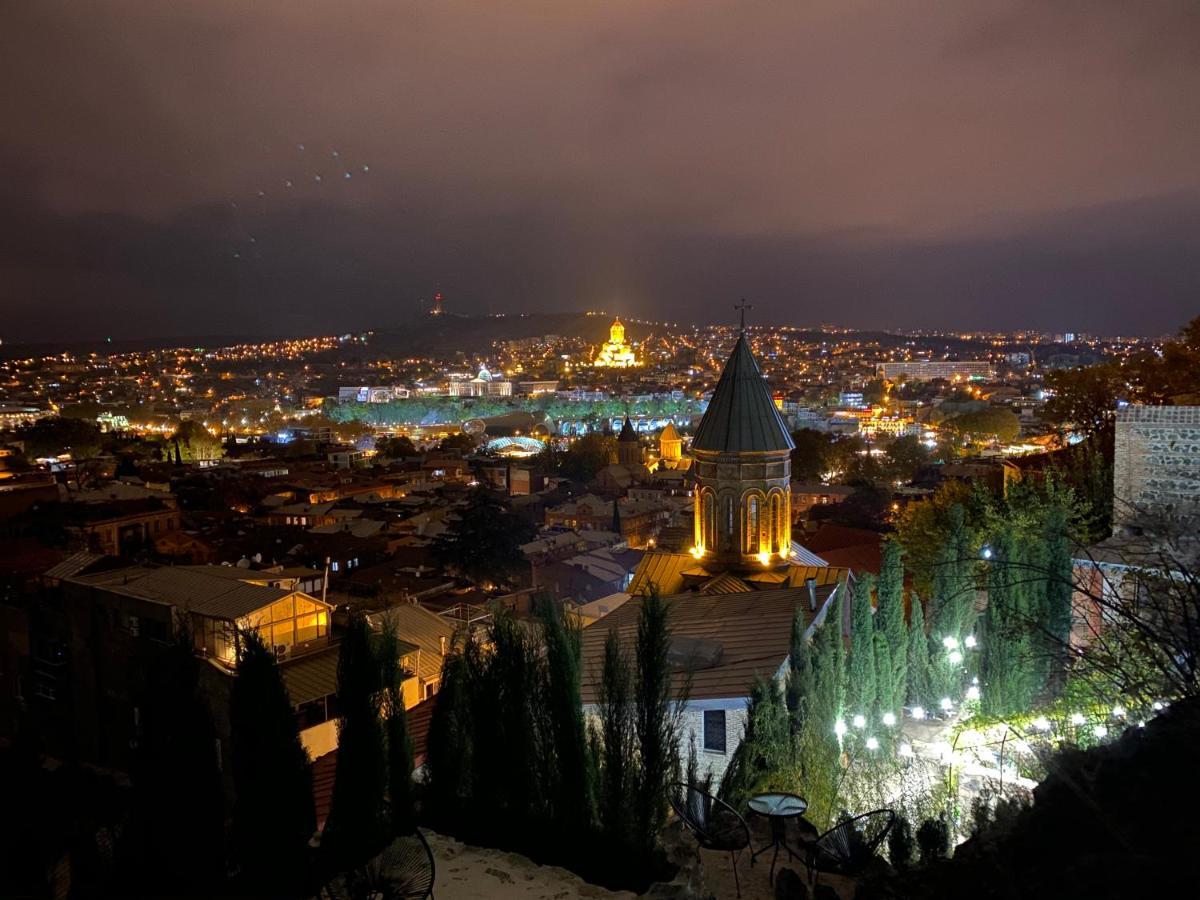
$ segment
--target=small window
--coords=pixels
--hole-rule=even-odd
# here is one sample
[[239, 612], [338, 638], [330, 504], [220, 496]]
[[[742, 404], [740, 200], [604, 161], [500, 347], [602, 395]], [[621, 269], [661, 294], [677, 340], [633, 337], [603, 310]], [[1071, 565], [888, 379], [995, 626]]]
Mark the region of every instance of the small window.
[[703, 715], [703, 750], [726, 753], [726, 712], [722, 710], [704, 710]]

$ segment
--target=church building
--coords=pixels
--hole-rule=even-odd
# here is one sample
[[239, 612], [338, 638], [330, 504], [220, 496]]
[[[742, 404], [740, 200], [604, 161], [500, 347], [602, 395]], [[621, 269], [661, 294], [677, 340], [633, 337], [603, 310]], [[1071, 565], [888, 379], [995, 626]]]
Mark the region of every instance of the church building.
[[625, 340], [625, 326], [617, 317], [610, 327], [610, 336], [609, 341], [602, 345], [593, 362], [593, 367], [623, 368], [636, 367], [640, 364], [631, 346]]
[[681, 746], [696, 748], [698, 771], [720, 781], [745, 730], [751, 689], [757, 678], [772, 679], [782, 686], [786, 677], [793, 624], [799, 618], [807, 639], [846, 589], [848, 570], [832, 567], [791, 540], [790, 458], [793, 443], [742, 330], [692, 442], [694, 544], [687, 553], [650, 548], [641, 559], [628, 589], [628, 600], [583, 630], [582, 645], [584, 713], [596, 715], [600, 698], [599, 679], [609, 634], [615, 634], [625, 651], [632, 654], [645, 597], [656, 591], [669, 603], [674, 685], [688, 684], [688, 698], [681, 712]]

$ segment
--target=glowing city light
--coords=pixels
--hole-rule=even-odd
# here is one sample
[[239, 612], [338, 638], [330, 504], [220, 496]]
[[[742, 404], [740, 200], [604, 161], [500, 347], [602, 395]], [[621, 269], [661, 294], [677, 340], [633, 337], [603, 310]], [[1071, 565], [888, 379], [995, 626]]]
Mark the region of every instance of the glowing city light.
[[921, 706], [917, 706], [912, 708], [910, 715], [915, 720], [921, 720], [925, 719], [927, 714], [925, 709]]
[[768, 551], [762, 551], [757, 554], [757, 558], [760, 563], [765, 566], [770, 565], [771, 555]]
[[974, 635], [968, 635], [964, 640], [964, 644], [967, 648], [974, 649], [977, 645], [977, 641]]
[[1070, 721], [1072, 725], [1079, 726], [1085, 724], [1086, 719], [1081, 713], [1075, 712], [1070, 717]]
[[852, 723], [855, 728], [861, 729], [865, 727], [866, 721], [865, 716], [861, 714], [857, 714], [852, 718]]
[[895, 714], [891, 712], [887, 712], [882, 716], [882, 721], [885, 726], [891, 727], [896, 724], [896, 718]]
[[962, 653], [957, 650], [949, 652], [948, 658], [949, 662], [953, 665], [961, 664], [963, 657]]
[[698, 545], [692, 547], [689, 552], [697, 560], [701, 559], [704, 555], [705, 551], [703, 547]]
[[845, 722], [839, 719], [835, 724], [834, 729], [836, 736], [840, 739], [846, 734], [847, 728]]
[[954, 650], [958, 645], [957, 639], [952, 636], [947, 636], [942, 639], [943, 646], [948, 650]]
[[943, 697], [940, 701], [940, 708], [945, 711], [949, 711], [953, 705], [951, 699], [948, 697]]
[[1051, 724], [1045, 716], [1040, 716], [1031, 722], [1031, 727], [1036, 730], [1045, 732], [1050, 730]]
[[878, 739], [872, 736], [867, 738], [866, 743], [866, 749], [873, 751], [879, 749], [879, 743]]
[[1122, 718], [1126, 715], [1126, 710], [1123, 706], [1118, 704], [1113, 706], [1112, 713], [1113, 717]]
[[968, 700], [977, 701], [980, 699], [981, 693], [978, 686], [972, 685], [967, 690], [965, 695]]
[[1107, 727], [1101, 724], [1097, 724], [1093, 729], [1093, 734], [1098, 738], [1104, 738], [1108, 733]]

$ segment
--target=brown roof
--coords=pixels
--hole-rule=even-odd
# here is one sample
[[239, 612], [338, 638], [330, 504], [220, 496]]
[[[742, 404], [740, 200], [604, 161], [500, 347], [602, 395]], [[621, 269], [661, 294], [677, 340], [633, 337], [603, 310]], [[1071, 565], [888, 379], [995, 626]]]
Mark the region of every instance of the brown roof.
[[[721, 644], [718, 662], [710, 667], [696, 668], [691, 674], [690, 700], [746, 697], [755, 678], [775, 676], [788, 657], [793, 617], [799, 609], [810, 624], [815, 613], [809, 609], [809, 596], [806, 587], [715, 595], [687, 594], [667, 598], [670, 608], [669, 622], [672, 636]], [[607, 636], [613, 628], [631, 659], [644, 597], [631, 597], [629, 601], [596, 623], [584, 629], [582, 640], [583, 681], [582, 697], [584, 704], [595, 703]], [[818, 612], [836, 589], [836, 585], [825, 585], [817, 590]]]

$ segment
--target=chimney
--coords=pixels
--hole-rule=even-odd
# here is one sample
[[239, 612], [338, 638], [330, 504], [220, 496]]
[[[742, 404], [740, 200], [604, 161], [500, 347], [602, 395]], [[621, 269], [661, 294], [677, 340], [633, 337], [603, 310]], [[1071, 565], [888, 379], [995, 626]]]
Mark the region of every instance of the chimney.
[[445, 656], [447, 651], [447, 638], [443, 635], [439, 637], [440, 647], [440, 651], [443, 656]]
[[810, 610], [815, 612], [817, 608], [816, 587], [816, 580], [814, 577], [806, 578], [805, 583], [808, 589]]

